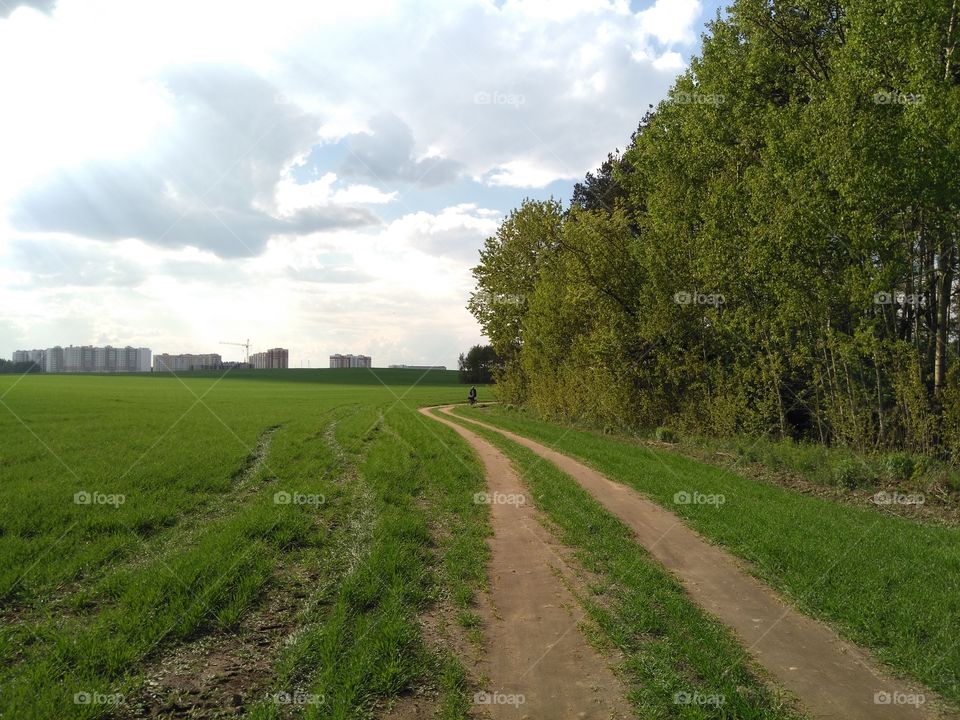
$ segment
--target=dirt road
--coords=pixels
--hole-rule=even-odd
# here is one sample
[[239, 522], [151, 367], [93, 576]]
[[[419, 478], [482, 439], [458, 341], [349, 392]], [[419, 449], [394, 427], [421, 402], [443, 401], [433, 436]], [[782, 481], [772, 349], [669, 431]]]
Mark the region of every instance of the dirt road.
[[[936, 709], [939, 703], [932, 692], [895, 678], [880, 669], [867, 652], [841, 639], [831, 628], [808, 617], [782, 601], [774, 591], [747, 573], [733, 556], [703, 539], [674, 515], [632, 489], [614, 482], [583, 464], [534, 441], [483, 422], [467, 420], [501, 434], [545, 458], [578, 481], [600, 503], [634, 531], [637, 539], [653, 556], [678, 577], [693, 600], [733, 629], [743, 645], [783, 686], [794, 692], [813, 717], [850, 720], [909, 719], [956, 717]], [[912, 694], [922, 693], [926, 702], [908, 704]], [[439, 410], [449, 414], [449, 406]]]
[[478, 716], [488, 712], [491, 718], [522, 718], [560, 720], [571, 718], [610, 720], [635, 717], [626, 701], [624, 688], [610, 668], [615, 659], [604, 657], [587, 642], [578, 626], [584, 615], [565, 582], [578, 583], [551, 534], [539, 523], [529, 495], [507, 458], [495, 447], [471, 431], [422, 409], [423, 413], [452, 427], [475, 449], [483, 463], [488, 483], [488, 493], [478, 500], [491, 503], [490, 521], [492, 526], [490, 594], [491, 606], [486, 609], [484, 620], [485, 659], [481, 672], [490, 682], [474, 699]]

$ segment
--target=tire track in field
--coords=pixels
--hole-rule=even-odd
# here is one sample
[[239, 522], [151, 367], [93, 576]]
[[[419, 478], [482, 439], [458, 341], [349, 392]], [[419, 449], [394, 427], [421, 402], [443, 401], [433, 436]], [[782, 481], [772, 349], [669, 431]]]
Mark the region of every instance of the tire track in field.
[[[626, 485], [615, 482], [593, 469], [535, 441], [481, 421], [455, 415], [460, 420], [494, 431], [538, 454], [575, 479], [597, 501], [634, 531], [637, 541], [680, 580], [692, 600], [733, 629], [747, 651], [785, 687], [794, 693], [815, 718], [842, 718], [846, 720], [927, 720], [933, 718], [956, 718], [937, 695], [913, 682], [898, 680], [880, 668], [867, 651], [844, 640], [828, 626], [805, 615], [782, 601], [773, 590], [746, 572], [734, 556], [705, 540], [679, 518]], [[888, 700], [895, 695], [924, 694], [924, 704], [899, 704]], [[452, 405], [438, 409], [451, 417]]]
[[[298, 610], [298, 598], [303, 595], [308, 584], [317, 579], [302, 572], [300, 568], [291, 567], [275, 571], [269, 582], [273, 590], [265, 604], [246, 614], [234, 632], [208, 632], [181, 644], [170, 644], [162, 640], [147, 656], [143, 685], [128, 697], [116, 714], [117, 718], [127, 719], [147, 717], [190, 718], [225, 717], [241, 714], [251, 692], [266, 687], [271, 678], [272, 662], [276, 649], [287, 635]], [[228, 515], [259, 489], [253, 482], [265, 465], [273, 436], [282, 425], [270, 426], [262, 433], [240, 469], [232, 477], [231, 490], [216, 505], [193, 514], [176, 526], [178, 531], [166, 538], [157, 552], [133, 566], [142, 566], [168, 556], [193, 538], [195, 533], [209, 526], [212, 521]]]
[[[61, 606], [72, 594], [112, 573], [137, 570], [153, 562], [163, 563], [182, 546], [190, 544], [196, 533], [235, 510], [260, 489], [259, 485], [253, 485], [253, 481], [265, 463], [273, 436], [283, 425], [277, 424], [269, 427], [260, 434], [254, 447], [244, 460], [242, 465], [231, 477], [230, 491], [219, 496], [215, 504], [204, 503], [190, 508], [178, 518], [177, 522], [147, 540], [137, 535], [140, 545], [132, 545], [133, 551], [142, 553], [128, 555], [118, 560], [107, 560], [48, 600], [47, 613], [65, 611]], [[264, 484], [273, 478], [264, 478]], [[88, 611], [95, 606], [87, 605]]]
[[[130, 550], [116, 559], [107, 558], [79, 577], [61, 585], [56, 592], [44, 599], [42, 606], [36, 608], [28, 602], [7, 604], [0, 613], [0, 621], [11, 627], [45, 617], [76, 617], [95, 613], [100, 604], [96, 597], [85, 600], [81, 610], [70, 606], [69, 600], [78, 593], [101, 582], [110, 575], [122, 572], [134, 572], [154, 562], [164, 564], [182, 546], [190, 544], [197, 533], [243, 504], [259, 487], [250, 485], [266, 461], [273, 435], [282, 427], [281, 423], [269, 427], [260, 434], [254, 447], [244, 460], [241, 466], [231, 477], [231, 488], [214, 504], [202, 503], [187, 509], [175, 522], [148, 538], [143, 538], [131, 529], [127, 528], [139, 544], [131, 543]], [[168, 572], [161, 566], [158, 572]], [[273, 478], [265, 478], [265, 483]]]
[[[284, 710], [285, 691], [269, 694], [276, 681], [275, 666], [282, 649], [294, 645], [305, 629], [302, 621], [324, 598], [333, 580], [330, 564], [337, 554], [329, 553], [320, 563], [305, 564], [293, 554], [280, 566], [276, 567], [259, 602], [245, 613], [236, 631], [213, 631], [180, 645], [167, 645], [144, 670], [145, 682], [128, 700], [116, 717], [123, 720], [146, 717], [207, 719], [245, 715], [264, 696], [281, 699], [273, 705]], [[324, 432], [307, 437], [306, 441], [320, 440], [329, 447], [342, 480], [355, 477], [356, 469], [349, 462], [334, 436], [338, 419], [329, 423]], [[248, 484], [265, 464], [275, 426], [265, 432], [239, 474], [238, 490]], [[304, 678], [290, 678], [292, 686]]]
[[[310, 589], [323, 580], [315, 574], [299, 568], [280, 568], [269, 581], [285, 591], [269, 597], [264, 607], [245, 617], [231, 635], [208, 633], [186, 643], [174, 646], [166, 641], [166, 634], [140, 654], [137, 665], [144, 668], [147, 682], [128, 695], [124, 703], [108, 714], [113, 718], [168, 717], [222, 717], [239, 712], [249, 679], [265, 675], [265, 650], [283, 637], [284, 624], [294, 609], [289, 598], [308, 596]], [[111, 598], [97, 590], [79, 607], [71, 607], [71, 598], [92, 584], [106, 582], [111, 575], [137, 573], [154, 563], [153, 573], [173, 573], [166, 561], [181, 548], [191, 545], [202, 530], [209, 530], [212, 522], [228, 516], [275, 478], [267, 477], [257, 481], [270, 449], [273, 436], [282, 427], [282, 423], [265, 428], [238, 469], [232, 473], [230, 488], [218, 503], [195, 505], [163, 534], [156, 535], [148, 541], [138, 537], [144, 555], [125, 555], [119, 560], [102, 564], [83, 578], [73, 582], [42, 606], [21, 614], [5, 631], [22, 627], [39, 639], [29, 622], [56, 621], [55, 633], [62, 633], [65, 619], [82, 623], [82, 618], [93, 618]], [[165, 686], [182, 690], [160, 702], [159, 694]], [[246, 657], [231, 650], [238, 641], [248, 649]], [[24, 647], [42, 654], [44, 648], [27, 642]], [[206, 659], [201, 665], [191, 664], [191, 658], [200, 657]], [[216, 687], [212, 694], [205, 691], [212, 678]], [[12, 661], [22, 660], [24, 655], [18, 654]], [[116, 678], [117, 683], [126, 683], [126, 678]]]
[[487, 441], [453, 421], [434, 415], [425, 407], [420, 412], [451, 427], [475, 449], [483, 464], [490, 494], [516, 500], [523, 496], [523, 502], [491, 502], [490, 520], [494, 535], [490, 540], [490, 599], [493, 609], [485, 611], [485, 655], [481, 668], [490, 685], [474, 697], [475, 709], [488, 712], [491, 718], [577, 718], [603, 720], [634, 717], [623, 686], [610, 668], [612, 660], [604, 657], [586, 640], [578, 625], [587, 618], [563, 580], [575, 582], [575, 574], [561, 557], [562, 549], [538, 520], [538, 512], [526, 501], [525, 488], [507, 457]]

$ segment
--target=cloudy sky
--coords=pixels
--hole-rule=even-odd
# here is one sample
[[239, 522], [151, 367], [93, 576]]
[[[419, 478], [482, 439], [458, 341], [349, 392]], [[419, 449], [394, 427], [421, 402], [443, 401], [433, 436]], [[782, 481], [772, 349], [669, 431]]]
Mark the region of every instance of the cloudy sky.
[[698, 48], [703, 25], [715, 15], [720, 0], [437, 0], [322, 2], [275, 0], [0, 0], [0, 355], [9, 357], [15, 349], [86, 343], [148, 346], [155, 352], [217, 352], [236, 360], [243, 351], [217, 343], [250, 339], [254, 350], [288, 346], [292, 366], [325, 366], [331, 352], [369, 353], [378, 367], [396, 363], [456, 365], [457, 354], [483, 339], [465, 305], [478, 249], [508, 211], [525, 197], [569, 199], [573, 184], [617, 146], [622, 149], [649, 104], [658, 102]]

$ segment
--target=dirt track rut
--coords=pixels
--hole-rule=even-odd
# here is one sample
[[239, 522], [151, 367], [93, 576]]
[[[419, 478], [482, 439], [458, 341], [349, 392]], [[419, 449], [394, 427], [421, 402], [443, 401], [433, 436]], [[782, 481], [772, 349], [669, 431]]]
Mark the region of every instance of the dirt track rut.
[[484, 633], [485, 657], [481, 671], [490, 683], [474, 700], [480, 713], [488, 713], [491, 718], [522, 718], [560, 720], [570, 718], [609, 720], [634, 717], [622, 686], [610, 668], [613, 660], [604, 657], [587, 642], [577, 624], [584, 618], [579, 605], [560, 577], [575, 583], [574, 574], [566, 564], [552, 535], [537, 521], [537, 514], [523, 485], [507, 458], [491, 444], [462, 426], [421, 409], [424, 414], [452, 427], [476, 450], [484, 466], [490, 494], [500, 501], [491, 502], [490, 520], [492, 525], [490, 595], [492, 606], [486, 613]]

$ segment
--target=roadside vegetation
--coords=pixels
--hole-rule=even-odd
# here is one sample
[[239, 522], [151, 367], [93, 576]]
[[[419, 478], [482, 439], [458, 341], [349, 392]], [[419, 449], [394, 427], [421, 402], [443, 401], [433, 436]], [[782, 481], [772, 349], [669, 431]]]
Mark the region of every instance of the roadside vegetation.
[[467, 384], [488, 384], [493, 382], [493, 373], [499, 368], [500, 362], [491, 345], [476, 345], [471, 347], [466, 354], [461, 353], [458, 360], [459, 376], [460, 382]]
[[[832, 498], [838, 501], [872, 505], [876, 510], [927, 521], [960, 524], [960, 469], [952, 462], [923, 454], [877, 450], [862, 452], [845, 446], [826, 445], [810, 440], [781, 439], [773, 436], [718, 436], [685, 434], [667, 427], [657, 427], [652, 430], [632, 430], [595, 422], [565, 422], [581, 430], [630, 439], [634, 442], [672, 451], [758, 479]], [[507, 404], [509, 410], [536, 417], [529, 408]]]
[[952, 464], [929, 456], [900, 452], [859, 453], [848, 448], [763, 437], [753, 439], [745, 437], [719, 438], [704, 436], [677, 436], [674, 447], [679, 451], [714, 464], [731, 466], [744, 473], [753, 471], [760, 476], [789, 485], [798, 479], [809, 483], [811, 489], [821, 488], [837, 500], [864, 500], [872, 503], [880, 510], [932, 521], [940, 520], [954, 524], [960, 523], [960, 470]]

